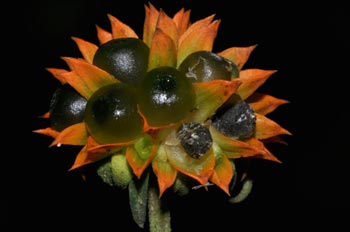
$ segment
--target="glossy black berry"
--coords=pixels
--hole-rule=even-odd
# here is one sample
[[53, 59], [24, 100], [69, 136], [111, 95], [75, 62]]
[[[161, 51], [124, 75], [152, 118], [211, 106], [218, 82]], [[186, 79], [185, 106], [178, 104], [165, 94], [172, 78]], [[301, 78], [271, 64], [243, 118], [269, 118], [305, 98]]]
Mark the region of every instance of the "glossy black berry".
[[105, 86], [96, 91], [90, 98], [87, 104], [84, 119], [90, 134], [98, 143], [103, 144], [123, 142], [134, 140], [142, 134], [143, 130], [143, 119], [138, 113], [135, 89], [130, 85], [122, 83], [117, 83]]
[[212, 144], [212, 138], [208, 128], [199, 123], [192, 122], [190, 123], [186, 123], [182, 124], [177, 133], [177, 136], [180, 140], [180, 142], [182, 146], [189, 155], [193, 158], [197, 159], [202, 157], [210, 148]]
[[198, 82], [203, 82], [215, 80], [219, 79], [222, 80], [231, 80], [232, 77], [237, 77], [239, 72], [237, 67], [234, 63], [229, 60], [214, 53], [209, 51], [198, 51], [191, 54], [185, 58], [178, 68], [181, 72], [185, 73], [186, 77], [193, 83]]
[[133, 84], [139, 84], [143, 79], [146, 73], [148, 66], [149, 47], [141, 40], [136, 38], [117, 38], [109, 41], [101, 45], [96, 52], [94, 56], [93, 63], [95, 65], [115, 76], [116, 78], [122, 82]]
[[61, 131], [67, 127], [72, 125], [83, 121], [83, 117], [87, 101], [87, 100], [78, 93], [74, 88], [67, 84], [65, 84], [57, 88], [52, 97], [50, 103], [49, 109], [50, 117], [49, 116], [51, 127], [57, 131]]

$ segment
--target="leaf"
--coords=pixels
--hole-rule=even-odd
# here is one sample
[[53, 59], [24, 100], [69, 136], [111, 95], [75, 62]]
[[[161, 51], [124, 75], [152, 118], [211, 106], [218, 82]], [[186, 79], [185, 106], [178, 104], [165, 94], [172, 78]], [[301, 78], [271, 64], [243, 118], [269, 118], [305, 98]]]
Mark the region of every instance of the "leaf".
[[111, 155], [110, 153], [89, 153], [87, 150], [87, 145], [85, 145], [80, 151], [76, 157], [76, 158], [73, 165], [70, 167], [69, 171], [76, 169], [88, 164], [96, 162], [105, 158]]
[[220, 148], [221, 152], [225, 154], [229, 159], [233, 159], [245, 157], [250, 157], [255, 156], [259, 154], [265, 153], [265, 150], [255, 146], [251, 145], [245, 141], [242, 141], [230, 138], [225, 136], [218, 131], [212, 126], [210, 126], [209, 129], [213, 139], [213, 147], [218, 146]]
[[159, 189], [159, 196], [161, 197], [166, 189], [173, 185], [175, 181], [177, 176], [177, 172], [170, 164], [167, 158], [167, 155], [165, 150], [164, 145], [160, 145], [156, 155], [152, 162], [152, 167], [154, 172], [157, 177]]
[[155, 155], [157, 151], [159, 145], [153, 144], [153, 139], [148, 135], [145, 136], [139, 139], [131, 146], [127, 147], [126, 154], [126, 158], [134, 173], [138, 178], [140, 178], [143, 172], [150, 163]]
[[210, 24], [204, 27], [194, 30], [190, 33], [186, 34], [188, 33], [183, 34], [182, 39], [179, 43], [178, 50], [177, 62], [178, 67], [186, 57], [192, 53], [198, 51], [203, 50], [212, 51], [213, 46], [221, 20], [215, 20]]
[[60, 146], [61, 144], [72, 145], [85, 145], [87, 141], [88, 133], [86, 129], [85, 123], [81, 122], [83, 123], [78, 123], [70, 126], [66, 128], [58, 134], [54, 141], [50, 144], [50, 147], [55, 146], [55, 145]]
[[253, 46], [245, 47], [232, 47], [224, 50], [218, 53], [218, 55], [219, 55], [226, 58], [230, 60], [235, 64], [236, 64], [239, 69], [241, 70], [247, 61], [250, 56], [252, 51], [258, 46], [256, 45], [251, 45]]
[[152, 232], [170, 232], [171, 230], [171, 213], [167, 203], [165, 200], [163, 200], [158, 193], [156, 188], [151, 186], [149, 189], [148, 198], [148, 206], [150, 230]]
[[129, 202], [132, 215], [133, 219], [140, 228], [143, 228], [147, 218], [147, 202], [148, 198], [149, 182], [149, 172], [146, 172], [141, 179], [135, 178], [133, 178], [130, 182], [128, 186], [129, 194]]
[[73, 71], [66, 73], [62, 73], [61, 76], [62, 77], [85, 98], [89, 99], [92, 94], [97, 90], [102, 87], [119, 81], [110, 74], [94, 65], [90, 64], [83, 60], [74, 58], [64, 57], [63, 60], [66, 61], [69, 66]]
[[249, 97], [252, 93], [254, 93], [256, 89], [262, 85], [270, 76], [276, 72], [276, 70], [272, 70], [252, 69], [248, 69], [240, 71], [240, 75], [238, 79], [242, 82], [242, 83], [237, 92], [242, 98], [244, 100]]
[[91, 64], [93, 63], [93, 59], [95, 54], [98, 49], [98, 46], [94, 44], [84, 40], [76, 37], [72, 37], [73, 40], [77, 45], [81, 53], [86, 61]]
[[253, 93], [246, 101], [254, 110], [257, 114], [265, 115], [271, 112], [272, 112], [278, 107], [283, 104], [289, 103], [289, 101], [282, 99], [274, 97], [270, 95], [258, 93]]
[[265, 139], [279, 135], [285, 134], [286, 135], [291, 135], [291, 133], [287, 130], [282, 127], [277, 123], [270, 119], [260, 114], [256, 114], [256, 126], [255, 137], [258, 139]]
[[65, 84], [66, 82], [65, 78], [62, 78], [61, 74], [63, 73], [67, 73], [70, 72], [64, 69], [52, 68], [46, 68], [46, 70], [50, 72], [61, 84]]
[[70, 169], [71, 170], [75, 169], [88, 164], [101, 160], [111, 155], [125, 147], [126, 143], [110, 144], [103, 145], [99, 145], [95, 142], [91, 136], [89, 136], [86, 144], [77, 156], [73, 165]]
[[253, 146], [257, 149], [261, 151], [253, 157], [258, 158], [272, 161], [280, 163], [282, 162], [270, 152], [265, 146], [263, 142], [253, 137], [245, 141], [247, 143], [252, 146]]
[[150, 49], [149, 60], [148, 70], [151, 70], [157, 67], [164, 66], [170, 66], [175, 67], [176, 65], [176, 48], [174, 43], [172, 39], [160, 29], [156, 29], [152, 42]]
[[202, 19], [196, 21], [192, 24], [188, 24], [189, 26], [186, 31], [185, 30], [181, 37], [179, 37], [179, 44], [181, 44], [183, 40], [189, 37], [189, 34], [193, 33], [193, 31], [197, 31], [201, 29], [202, 28], [207, 27], [213, 20], [215, 16], [215, 14], [210, 15]]
[[[159, 16], [155, 32], [159, 29], [163, 32], [172, 40], [174, 45], [176, 49], [178, 45], [178, 33], [176, 25], [174, 21], [161, 9], [159, 12]], [[153, 45], [153, 40], [152, 43]]]
[[202, 122], [213, 115], [216, 111], [232, 94], [236, 92], [241, 82], [236, 79], [231, 80], [233, 81], [217, 80], [213, 80], [213, 81], [197, 83], [193, 84], [196, 96], [195, 101], [195, 108], [192, 114], [190, 115], [188, 120], [194, 122]]
[[48, 136], [54, 138], [56, 138], [59, 134], [60, 132], [57, 131], [49, 127], [47, 128], [39, 129], [32, 131], [35, 133], [36, 133]]
[[98, 39], [100, 44], [103, 44], [111, 40], [112, 40], [113, 36], [112, 38], [112, 33], [109, 32], [101, 28], [100, 26], [96, 25], [97, 35]]
[[115, 17], [110, 14], [107, 14], [111, 24], [112, 34], [113, 39], [130, 37], [133, 38], [138, 38], [138, 37], [134, 30], [130, 27]]
[[232, 165], [229, 159], [221, 152], [217, 152], [214, 147], [215, 159], [215, 168], [213, 174], [210, 178], [210, 181], [215, 184], [220, 188], [227, 194], [230, 195], [229, 185], [231, 181], [234, 174], [232, 169]]
[[177, 27], [178, 35], [179, 37], [187, 30], [190, 25], [190, 14], [191, 10], [186, 10], [185, 12], [184, 8], [182, 8], [174, 15], [173, 20], [175, 24]]
[[145, 5], [145, 17], [143, 31], [143, 40], [150, 48], [152, 40], [154, 32], [155, 32], [157, 23], [158, 22], [159, 14], [158, 10], [149, 2], [149, 6]]

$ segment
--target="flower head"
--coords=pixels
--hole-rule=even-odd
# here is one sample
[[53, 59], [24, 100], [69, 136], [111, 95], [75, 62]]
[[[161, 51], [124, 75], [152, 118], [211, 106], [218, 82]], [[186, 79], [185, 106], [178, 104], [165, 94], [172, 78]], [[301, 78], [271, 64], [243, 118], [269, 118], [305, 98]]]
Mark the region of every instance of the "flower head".
[[112, 15], [108, 15], [111, 26], [111, 32], [97, 26], [98, 45], [76, 37], [72, 37], [82, 55], [82, 58], [62, 57], [70, 69], [49, 68], [47, 69], [61, 84], [51, 101], [50, 110], [42, 116], [50, 120], [52, 126], [34, 131], [54, 138], [50, 146], [73, 145], [82, 147], [70, 169], [75, 170], [92, 163], [107, 160], [108, 168], [102, 165], [98, 172], [110, 175], [105, 181], [124, 188], [150, 171], [155, 174], [160, 197], [172, 186], [179, 191], [180, 186], [194, 187], [194, 182], [202, 186], [215, 185], [230, 195], [230, 185], [235, 174], [234, 160], [241, 158], [254, 158], [280, 162], [264, 145], [268, 142], [284, 142], [280, 136], [292, 134], [265, 115], [289, 101], [266, 94], [254, 92], [277, 70], [249, 69], [243, 68], [256, 46], [240, 47], [233, 47], [217, 52], [213, 51], [213, 46], [221, 20], [215, 20], [215, 14], [191, 23], [190, 18], [190, 11], [181, 9], [172, 17], [150, 4], [145, 6], [145, 18], [142, 37], [138, 36], [133, 29]]

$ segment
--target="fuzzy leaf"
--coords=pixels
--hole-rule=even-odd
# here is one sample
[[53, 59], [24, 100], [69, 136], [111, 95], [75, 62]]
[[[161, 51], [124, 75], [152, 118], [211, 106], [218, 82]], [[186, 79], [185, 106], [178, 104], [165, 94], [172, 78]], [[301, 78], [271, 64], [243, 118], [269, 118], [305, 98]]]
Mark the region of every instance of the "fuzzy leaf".
[[145, 17], [143, 31], [143, 40], [150, 48], [152, 40], [154, 32], [155, 32], [157, 23], [158, 22], [159, 14], [158, 10], [150, 3], [149, 2], [149, 6], [145, 5]]
[[154, 186], [150, 186], [148, 194], [148, 203], [149, 227], [149, 231], [158, 232], [171, 232], [171, 213], [167, 203], [158, 193], [158, 189]]
[[198, 122], [202, 122], [213, 115], [218, 108], [234, 93], [235, 93], [241, 83], [238, 79], [234, 79], [231, 81], [217, 80], [206, 82], [197, 83], [193, 84], [195, 91], [196, 96], [195, 103], [195, 109], [189, 117], [188, 121]]
[[164, 191], [174, 184], [175, 180], [176, 180], [177, 172], [170, 164], [168, 160], [164, 145], [160, 145], [160, 146], [155, 157], [152, 162], [152, 167], [154, 172], [157, 177], [159, 189], [159, 196], [163, 195]]
[[245, 101], [253, 108], [256, 113], [263, 115], [265, 115], [273, 111], [278, 107], [283, 104], [289, 103], [289, 101], [275, 97], [270, 95], [257, 93], [254, 93]]
[[258, 139], [265, 139], [279, 135], [285, 134], [286, 135], [291, 135], [291, 133], [287, 130], [283, 128], [277, 123], [270, 119], [260, 114], [256, 114], [256, 126], [255, 137]]
[[172, 39], [160, 29], [157, 28], [155, 32], [154, 31], [154, 35], [150, 49], [149, 62], [148, 69], [151, 70], [157, 67], [164, 66], [170, 66], [175, 67], [176, 65], [176, 48], [174, 43]]
[[221, 152], [217, 152], [214, 147], [215, 159], [215, 167], [213, 175], [210, 177], [210, 181], [215, 184], [220, 188], [226, 193], [230, 196], [229, 185], [230, 183], [234, 174], [232, 169], [232, 165], [229, 159]]
[[206, 26], [193, 31], [185, 36], [185, 33], [182, 38], [183, 38], [183, 40], [179, 42], [177, 61], [178, 61], [177, 65], [179, 66], [186, 57], [192, 53], [198, 51], [203, 50], [212, 51], [213, 46], [215, 38], [216, 38], [218, 29], [221, 21], [219, 20], [215, 20], [210, 24]]
[[88, 133], [86, 129], [85, 123], [77, 123], [66, 128], [62, 131], [59, 134], [51, 144], [50, 147], [55, 146], [55, 145], [60, 146], [61, 144], [72, 145], [85, 145], [87, 141]]
[[88, 100], [93, 93], [100, 88], [107, 85], [118, 82], [119, 81], [110, 74], [94, 65], [90, 64], [83, 60], [74, 58], [65, 57], [63, 58], [74, 72], [62, 73], [61, 75], [64, 79], [84, 97]]
[[236, 64], [239, 69], [241, 70], [249, 58], [251, 54], [251, 52], [258, 46], [256, 45], [251, 45], [253, 46], [245, 47], [232, 47], [218, 53], [218, 55], [219, 55], [226, 58], [230, 60], [235, 64]]
[[129, 203], [133, 219], [140, 228], [143, 228], [147, 218], [147, 202], [148, 198], [149, 182], [149, 174], [148, 172], [141, 178], [133, 178], [130, 182], [128, 186], [129, 194]]
[[262, 85], [270, 76], [276, 72], [276, 70], [272, 70], [252, 69], [248, 69], [240, 71], [240, 75], [238, 79], [242, 82], [242, 83], [237, 92], [242, 98], [244, 100], [249, 97], [252, 93], [254, 93], [256, 89]]
[[65, 77], [64, 79], [61, 75], [62, 73], [66, 73], [70, 72], [64, 69], [52, 68], [46, 68], [46, 70], [50, 72], [61, 84], [65, 84], [66, 82]]
[[112, 34], [113, 39], [130, 37], [133, 38], [138, 38], [138, 37], [134, 30], [130, 27], [115, 17], [110, 14], [107, 14], [111, 24]]
[[95, 54], [98, 49], [98, 46], [94, 44], [84, 40], [76, 37], [72, 37], [73, 40], [77, 45], [82, 55], [87, 62], [91, 64], [93, 63], [93, 59]]
[[186, 31], [190, 24], [190, 10], [186, 10], [185, 12], [184, 8], [182, 8], [174, 15], [173, 20], [177, 27], [179, 37]]
[[113, 39], [112, 33], [108, 32], [108, 31], [101, 28], [100, 26], [96, 25], [97, 35], [98, 39], [100, 44], [103, 44]]
[[153, 139], [149, 136], [144, 136], [136, 141], [133, 145], [134, 146], [129, 146], [126, 151], [126, 157], [135, 175], [139, 178], [140, 178], [143, 172], [150, 163], [155, 155], [156, 151], [157, 151], [158, 145], [153, 144]]
[[[185, 151], [180, 144], [176, 144], [170, 143], [165, 142], [165, 148], [167, 155], [167, 157], [170, 163], [175, 169], [184, 174], [191, 177], [199, 182], [199, 183], [203, 184], [207, 183], [214, 170], [215, 160], [214, 153], [212, 149], [210, 150], [204, 155], [199, 159], [195, 159], [188, 155]], [[169, 136], [168, 140], [176, 140], [176, 134], [174, 130]]]

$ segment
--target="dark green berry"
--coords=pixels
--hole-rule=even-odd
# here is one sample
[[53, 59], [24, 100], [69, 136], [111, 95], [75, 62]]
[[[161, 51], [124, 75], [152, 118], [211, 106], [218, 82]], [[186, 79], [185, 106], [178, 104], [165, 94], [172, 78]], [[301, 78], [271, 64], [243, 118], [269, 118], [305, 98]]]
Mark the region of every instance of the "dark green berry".
[[178, 68], [181, 72], [185, 73], [186, 77], [194, 83], [199, 82], [203, 82], [215, 80], [231, 80], [232, 77], [237, 77], [239, 72], [237, 67], [234, 63], [229, 60], [214, 53], [209, 51], [198, 51], [191, 54], [185, 58]]
[[156, 68], [148, 72], [140, 90], [140, 98], [139, 102], [141, 111], [144, 115], [151, 126], [161, 126], [177, 122], [183, 119], [194, 107], [195, 94], [193, 86], [183, 73], [172, 67], [165, 66]]
[[49, 108], [50, 118], [49, 116], [51, 127], [56, 130], [61, 131], [71, 125], [82, 122], [87, 100], [78, 93], [74, 88], [67, 84], [65, 84], [57, 88], [52, 97]]
[[143, 79], [147, 71], [148, 65], [149, 48], [142, 40], [135, 38], [117, 38], [109, 41], [101, 45], [96, 52], [93, 60], [93, 64], [113, 75], [119, 80], [126, 83], [133, 84], [139, 84]]
[[101, 88], [92, 95], [87, 103], [84, 118], [86, 124], [89, 132], [91, 135], [98, 143], [103, 144], [125, 142], [135, 139], [141, 135], [143, 131], [143, 119], [138, 113], [135, 89], [130, 85], [122, 83], [117, 83], [108, 85]]

